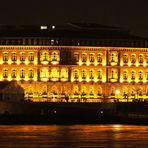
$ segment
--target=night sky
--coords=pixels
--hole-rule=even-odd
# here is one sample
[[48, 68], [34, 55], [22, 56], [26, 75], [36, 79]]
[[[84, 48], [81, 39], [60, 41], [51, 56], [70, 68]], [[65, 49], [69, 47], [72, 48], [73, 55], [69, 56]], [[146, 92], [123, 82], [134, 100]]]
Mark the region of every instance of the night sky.
[[95, 23], [125, 28], [131, 30], [135, 34], [142, 36], [148, 37], [148, 1], [140, 0], [83, 0], [7, 0], [3, 1], [1, 0], [0, 7], [0, 24], [19, 25], [34, 25], [55, 24], [53, 25], [60, 24], [65, 24], [68, 22], [80, 22]]

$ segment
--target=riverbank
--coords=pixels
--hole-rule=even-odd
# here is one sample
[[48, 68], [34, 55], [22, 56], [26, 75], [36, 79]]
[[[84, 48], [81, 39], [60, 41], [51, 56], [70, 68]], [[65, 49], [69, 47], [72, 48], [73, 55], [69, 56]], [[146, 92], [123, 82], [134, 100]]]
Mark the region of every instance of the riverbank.
[[0, 124], [80, 124], [78, 123], [87, 124], [148, 124], [148, 103], [144, 102], [127, 102], [123, 103], [119, 102], [115, 103], [68, 103], [46, 102], [20, 102], [0, 101]]

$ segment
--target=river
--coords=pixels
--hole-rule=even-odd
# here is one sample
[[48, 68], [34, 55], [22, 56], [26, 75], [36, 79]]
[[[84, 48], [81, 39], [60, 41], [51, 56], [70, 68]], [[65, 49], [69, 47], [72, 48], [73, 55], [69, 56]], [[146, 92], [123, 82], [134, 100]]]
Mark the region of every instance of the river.
[[148, 126], [125, 125], [0, 125], [0, 148], [6, 148], [4, 147], [15, 148], [36, 148], [40, 147], [47, 148], [80, 148], [78, 147], [85, 148], [98, 148], [103, 147], [108, 148], [123, 148], [136, 147], [134, 148], [148, 147]]

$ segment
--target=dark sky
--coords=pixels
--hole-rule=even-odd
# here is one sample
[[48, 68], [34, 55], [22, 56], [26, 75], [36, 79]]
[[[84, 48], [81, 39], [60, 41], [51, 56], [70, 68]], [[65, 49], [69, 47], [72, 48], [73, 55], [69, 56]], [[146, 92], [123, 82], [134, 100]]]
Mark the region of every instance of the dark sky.
[[53, 24], [64, 24], [68, 22], [83, 22], [96, 23], [126, 28], [139, 35], [148, 37], [148, 0], [4, 0], [0, 2], [0, 24], [7, 24], [26, 25], [30, 25]]

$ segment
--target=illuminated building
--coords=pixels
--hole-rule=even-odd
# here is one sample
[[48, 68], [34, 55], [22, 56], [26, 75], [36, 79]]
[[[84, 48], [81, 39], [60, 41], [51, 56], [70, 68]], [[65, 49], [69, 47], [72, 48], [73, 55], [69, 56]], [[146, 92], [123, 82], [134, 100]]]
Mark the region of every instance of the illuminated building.
[[96, 25], [78, 24], [69, 24], [69, 28], [64, 28], [56, 26], [22, 27], [3, 26], [0, 31], [0, 81], [15, 81], [24, 88], [25, 93], [25, 97], [35, 101], [66, 101], [65, 98], [69, 98], [69, 101], [74, 102], [80, 101], [81, 102], [86, 102], [121, 101], [146, 100], [148, 96], [148, 40], [138, 37], [133, 36], [128, 33], [117, 28]]

